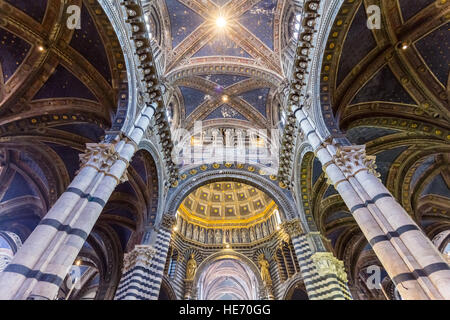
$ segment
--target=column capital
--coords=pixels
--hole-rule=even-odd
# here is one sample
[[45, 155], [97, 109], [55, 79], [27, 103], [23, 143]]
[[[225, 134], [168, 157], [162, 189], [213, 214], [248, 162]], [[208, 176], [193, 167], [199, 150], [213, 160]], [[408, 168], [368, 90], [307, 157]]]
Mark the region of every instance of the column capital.
[[[107, 173], [108, 171], [116, 161], [121, 160], [126, 163], [127, 168], [130, 163], [125, 158], [121, 157], [120, 153], [116, 151], [115, 144], [113, 143], [87, 143], [85, 152], [79, 155], [80, 163], [80, 169], [79, 171], [85, 167], [90, 167], [94, 168], [100, 172]], [[118, 184], [128, 181], [127, 170], [126, 170], [120, 178], [114, 177], [118, 180]]]
[[291, 219], [293, 220], [285, 221], [282, 225], [282, 226], [286, 233], [288, 233], [291, 238], [294, 237], [296, 237], [301, 235], [304, 233], [303, 230], [301, 223], [299, 219]]
[[156, 250], [152, 246], [146, 245], [136, 245], [134, 249], [131, 252], [124, 254], [123, 273], [128, 271], [138, 264], [146, 266], [150, 265], [152, 258], [156, 255]]
[[161, 220], [161, 227], [167, 229], [167, 230], [171, 230], [176, 222], [176, 219], [174, 215], [168, 213], [164, 213]]
[[315, 265], [320, 276], [325, 276], [330, 274], [334, 274], [342, 281], [346, 283], [347, 281], [347, 274], [345, 270], [344, 263], [340, 260], [335, 257], [331, 252], [318, 252], [312, 255], [312, 259]]
[[348, 178], [355, 175], [361, 171], [366, 170], [377, 177], [381, 175], [375, 170], [377, 169], [376, 160], [376, 156], [370, 156], [366, 154], [366, 147], [363, 145], [353, 145], [351, 146], [339, 146], [336, 148], [336, 152], [333, 156], [334, 163], [340, 168], [344, 175]]

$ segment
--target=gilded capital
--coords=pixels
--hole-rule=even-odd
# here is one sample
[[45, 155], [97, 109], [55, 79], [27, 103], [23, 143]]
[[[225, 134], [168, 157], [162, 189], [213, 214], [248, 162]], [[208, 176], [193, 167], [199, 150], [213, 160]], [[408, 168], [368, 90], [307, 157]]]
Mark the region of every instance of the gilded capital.
[[337, 278], [344, 282], [347, 282], [347, 274], [345, 270], [344, 263], [338, 259], [334, 257], [333, 253], [327, 252], [317, 252], [311, 257], [314, 263], [320, 276], [326, 276], [332, 274], [336, 274]]
[[292, 219], [294, 220], [290, 220], [283, 223], [282, 226], [286, 233], [288, 233], [291, 237], [295, 237], [299, 236], [303, 234], [303, 231], [300, 220], [298, 219]]

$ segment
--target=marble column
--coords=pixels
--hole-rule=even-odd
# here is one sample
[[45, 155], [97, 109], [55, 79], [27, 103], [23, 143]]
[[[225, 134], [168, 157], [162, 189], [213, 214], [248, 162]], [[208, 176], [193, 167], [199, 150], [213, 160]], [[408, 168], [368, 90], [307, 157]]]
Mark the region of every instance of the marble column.
[[139, 245], [131, 252], [125, 256], [122, 278], [115, 296], [115, 300], [156, 300], [158, 299], [166, 261], [175, 219], [173, 215], [164, 214], [158, 229], [153, 230], [156, 234], [156, 239], [154, 244], [146, 245]]
[[396, 285], [403, 299], [450, 299], [450, 268], [430, 241], [408, 214], [399, 204], [376, 176], [375, 157], [366, 155], [365, 146], [343, 146], [330, 139], [325, 141], [317, 133], [309, 116], [301, 109], [297, 109], [295, 113], [302, 131], [312, 146], [317, 157], [321, 162], [330, 184], [334, 185], [375, 252], [389, 275]]
[[347, 300], [352, 299], [347, 284], [347, 276], [345, 271], [343, 262], [334, 257], [331, 252], [327, 252], [318, 233], [305, 234], [302, 229], [300, 221], [297, 218], [283, 223], [282, 226], [285, 231], [290, 237], [294, 247], [299, 264], [301, 273], [309, 299], [314, 300]]
[[137, 150], [137, 146], [142, 139], [154, 114], [156, 105], [147, 105], [141, 112], [128, 136], [120, 134], [111, 142], [106, 142], [95, 144], [87, 144], [87, 152], [80, 156], [81, 168], [70, 185], [53, 206], [35, 229], [7, 267], [0, 275], [0, 300], [11, 299], [54, 299], [62, 282], [95, 224], [106, 203], [117, 185], [126, 180], [126, 171], [130, 160]]
[[14, 233], [7, 231], [0, 231], [0, 239], [4, 241], [6, 245], [4, 246], [0, 246], [0, 272], [2, 272], [12, 260], [15, 254], [22, 246], [22, 242], [19, 236]]

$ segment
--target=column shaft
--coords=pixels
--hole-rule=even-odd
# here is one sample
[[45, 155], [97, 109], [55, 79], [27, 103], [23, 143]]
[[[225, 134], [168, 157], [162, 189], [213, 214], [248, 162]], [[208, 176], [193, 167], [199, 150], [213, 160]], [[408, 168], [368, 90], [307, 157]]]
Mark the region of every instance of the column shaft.
[[364, 146], [341, 147], [320, 138], [307, 115], [300, 108], [296, 113], [301, 129], [314, 149], [317, 157], [321, 161], [326, 175], [339, 193], [346, 204], [386, 270], [396, 285], [404, 299], [450, 299], [450, 268], [436, 249], [406, 212], [396, 201], [382, 183], [373, 174], [375, 166], [374, 157], [366, 156]]
[[146, 106], [136, 121], [140, 126], [135, 125], [128, 137], [118, 138], [112, 143], [88, 144], [88, 152], [80, 157], [83, 166], [66, 191], [59, 199], [32, 233], [9, 265], [0, 275], [0, 299], [26, 299], [30, 297], [40, 299], [54, 299], [63, 280], [77, 256], [109, 198], [117, 185], [126, 179], [126, 170], [131, 159], [137, 150], [137, 145], [141, 140], [147, 128], [154, 113], [154, 107]]

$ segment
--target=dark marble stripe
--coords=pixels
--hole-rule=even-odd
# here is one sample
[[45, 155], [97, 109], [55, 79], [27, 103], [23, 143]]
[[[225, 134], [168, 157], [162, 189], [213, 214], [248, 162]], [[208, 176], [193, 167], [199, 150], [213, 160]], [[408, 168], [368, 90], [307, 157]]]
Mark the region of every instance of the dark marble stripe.
[[395, 284], [397, 285], [402, 282], [419, 279], [421, 277], [427, 277], [436, 272], [445, 270], [450, 271], [450, 267], [448, 264], [443, 262], [444, 263], [437, 263], [429, 265], [422, 269], [418, 269], [413, 271], [414, 272], [400, 274], [396, 276], [392, 279]]
[[380, 199], [388, 197], [392, 197], [391, 195], [387, 193], [383, 193], [376, 196], [372, 199], [371, 200], [367, 200], [364, 204], [359, 204], [352, 207], [350, 211], [351, 211], [352, 214], [357, 210], [359, 209], [368, 207], [368, 205], [373, 204]]
[[69, 225], [65, 225], [54, 219], [43, 219], [40, 223], [40, 225], [44, 225], [53, 227], [59, 231], [64, 232], [65, 232], [70, 235], [74, 235], [78, 236], [84, 240], [86, 240], [88, 236], [88, 234], [83, 230], [75, 228], [70, 227]]
[[376, 244], [380, 242], [386, 241], [390, 241], [392, 238], [396, 238], [400, 237], [400, 235], [409, 231], [417, 231], [420, 229], [415, 225], [404, 225], [396, 230], [396, 231], [389, 232], [385, 235], [380, 235], [373, 238], [369, 241], [369, 242], [372, 247]]
[[80, 189], [72, 187], [70, 187], [65, 191], [68, 192], [74, 193], [81, 197], [82, 198], [86, 199], [90, 202], [94, 202], [97, 203], [102, 207], [104, 207], [106, 205], [105, 201], [97, 197], [93, 197], [89, 194], [83, 193]]
[[42, 273], [41, 271], [37, 270], [32, 270], [25, 266], [17, 264], [9, 264], [4, 270], [4, 272], [9, 272], [23, 275], [27, 278], [32, 278], [37, 280], [54, 284], [59, 287], [63, 283], [63, 279], [56, 275], [47, 273]]

